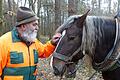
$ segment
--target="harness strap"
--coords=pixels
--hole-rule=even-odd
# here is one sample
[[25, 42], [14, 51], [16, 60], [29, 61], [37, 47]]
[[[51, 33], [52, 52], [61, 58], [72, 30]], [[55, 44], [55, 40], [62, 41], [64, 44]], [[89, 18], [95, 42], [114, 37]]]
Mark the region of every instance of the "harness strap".
[[120, 29], [119, 24], [117, 20], [116, 18], [116, 35], [113, 47], [112, 48], [106, 57], [104, 61], [100, 63], [95, 63], [94, 61], [93, 66], [96, 70], [105, 71], [111, 68], [118, 60], [120, 56], [120, 52], [118, 51], [117, 50], [119, 46], [119, 45], [120, 31], [119, 33]]
[[78, 53], [80, 53], [78, 52], [82, 49], [81, 48], [80, 46], [72, 55], [72, 56], [69, 57], [69, 61], [70, 60]]

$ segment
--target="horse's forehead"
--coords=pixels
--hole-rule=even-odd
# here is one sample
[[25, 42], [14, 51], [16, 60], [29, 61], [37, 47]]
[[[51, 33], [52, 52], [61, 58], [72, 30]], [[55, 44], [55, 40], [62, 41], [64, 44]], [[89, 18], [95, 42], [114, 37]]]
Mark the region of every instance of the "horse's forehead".
[[68, 25], [74, 22], [75, 18], [78, 18], [82, 15], [75, 15], [71, 16], [64, 22], [62, 26], [66, 27], [66, 28], [70, 27]]
[[67, 28], [71, 27], [71, 23], [73, 23], [76, 17], [77, 18], [81, 17], [81, 15], [74, 15], [72, 16], [71, 16], [68, 18], [67, 19], [56, 31], [56, 32], [60, 32], [60, 33]]
[[81, 16], [79, 15], [73, 15], [69, 17], [66, 22], [70, 23], [74, 22], [75, 17], [76, 18], [79, 18]]

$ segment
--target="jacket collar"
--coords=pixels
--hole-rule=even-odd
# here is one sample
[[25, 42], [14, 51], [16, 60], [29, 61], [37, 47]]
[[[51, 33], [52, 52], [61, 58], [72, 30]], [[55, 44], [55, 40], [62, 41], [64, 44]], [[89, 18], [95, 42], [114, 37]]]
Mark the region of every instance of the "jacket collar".
[[13, 28], [12, 33], [12, 42], [21, 42], [21, 40], [18, 35], [18, 32], [16, 28], [17, 27]]

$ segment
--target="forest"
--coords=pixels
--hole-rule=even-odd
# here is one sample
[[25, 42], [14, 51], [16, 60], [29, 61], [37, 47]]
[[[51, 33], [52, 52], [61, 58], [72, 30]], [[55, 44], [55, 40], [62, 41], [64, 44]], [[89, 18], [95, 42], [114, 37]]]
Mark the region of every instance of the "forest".
[[[48, 40], [51, 39], [54, 34], [56, 29], [65, 22], [68, 17], [72, 15], [79, 15], [83, 14], [88, 10], [90, 9], [90, 11], [89, 15], [96, 16], [114, 17], [120, 9], [120, 0], [0, 0], [0, 36], [1, 36], [5, 33], [13, 29], [14, 26], [15, 28], [16, 20], [16, 12], [19, 6], [25, 6], [31, 8], [36, 14], [39, 18], [39, 24], [38, 39], [42, 41], [43, 43]], [[38, 80], [55, 80], [57, 79], [53, 74], [51, 71], [51, 69], [49, 63], [50, 58], [46, 59], [39, 59], [39, 64], [38, 69], [39, 71]], [[79, 68], [78, 72], [76, 77], [75, 80], [87, 80], [91, 75], [85, 66], [85, 64], [84, 63], [81, 67], [81, 64], [85, 61], [81, 60], [79, 64], [80, 64], [81, 68]], [[95, 73], [96, 77], [94, 76], [92, 80], [102, 80], [101, 73]], [[94, 69], [93, 71], [90, 73], [94, 73]], [[70, 79], [70, 80], [74, 80], [74, 79]]]
[[91, 10], [89, 15], [100, 16], [107, 16], [114, 17], [117, 12], [119, 11], [120, 1], [120, 0], [1, 0], [0, 3], [0, 24], [1, 28], [0, 31], [0, 35], [1, 35], [6, 32], [12, 29], [14, 26], [16, 22], [16, 11], [19, 6], [25, 6], [29, 7], [36, 13], [39, 18], [39, 28], [40, 28], [38, 37], [38, 39], [40, 35], [46, 36], [50, 38], [54, 33], [57, 28], [58, 27], [71, 15], [78, 15], [82, 14], [88, 10], [89, 9]]

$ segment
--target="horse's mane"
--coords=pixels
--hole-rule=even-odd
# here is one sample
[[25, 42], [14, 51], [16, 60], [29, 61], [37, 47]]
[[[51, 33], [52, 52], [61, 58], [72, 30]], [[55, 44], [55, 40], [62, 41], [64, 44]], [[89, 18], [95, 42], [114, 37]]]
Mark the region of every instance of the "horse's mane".
[[100, 38], [104, 36], [103, 32], [102, 34], [101, 22], [103, 22], [104, 24], [106, 18], [107, 19], [111, 19], [107, 17], [103, 17], [91, 16], [87, 16], [85, 23], [85, 25], [83, 27], [83, 32], [82, 41], [82, 45], [81, 46], [82, 50], [90, 52], [87, 54], [94, 55], [95, 52], [94, 52], [96, 45], [96, 40], [99, 40], [99, 44], [100, 42]]
[[85, 50], [89, 51], [90, 56], [92, 54], [96, 44], [96, 42], [95, 42], [97, 37], [96, 33], [97, 31], [96, 27], [94, 25], [93, 19], [96, 17], [94, 16], [95, 17], [91, 16], [87, 16], [85, 23], [85, 25], [83, 27], [83, 31], [82, 42], [81, 46], [82, 50], [87, 51]]
[[85, 25], [83, 27], [83, 32], [82, 41], [81, 48], [83, 51], [87, 51], [84, 53], [89, 55], [87, 56], [86, 56], [84, 60], [87, 60], [85, 62], [90, 69], [92, 66], [92, 58], [95, 52], [95, 48], [97, 44], [97, 40], [96, 42], [97, 39], [99, 43], [101, 43], [101, 39], [99, 38], [102, 38], [104, 35], [102, 31], [103, 31], [101, 27], [101, 22], [104, 23], [106, 19], [107, 20], [111, 20], [111, 18], [109, 17], [103, 17], [91, 16], [87, 16], [85, 23]]
[[74, 19], [80, 17], [82, 15], [73, 15], [69, 17], [68, 18], [59, 28], [58, 26], [58, 30], [57, 28], [56, 33], [60, 33], [64, 30], [66, 29], [64, 28], [69, 28], [71, 26], [67, 26], [70, 24], [75, 21], [74, 20]]

